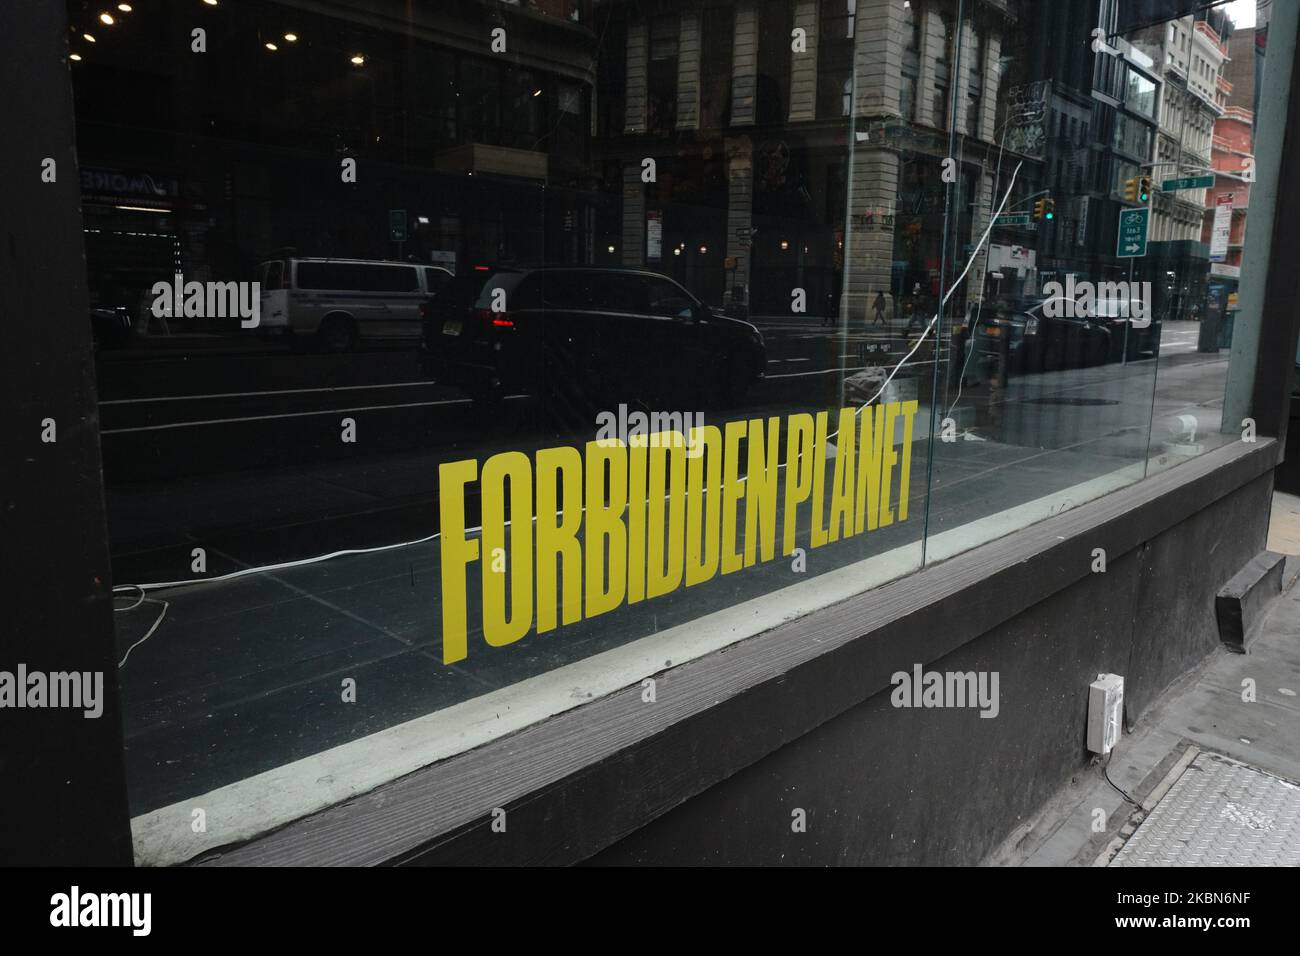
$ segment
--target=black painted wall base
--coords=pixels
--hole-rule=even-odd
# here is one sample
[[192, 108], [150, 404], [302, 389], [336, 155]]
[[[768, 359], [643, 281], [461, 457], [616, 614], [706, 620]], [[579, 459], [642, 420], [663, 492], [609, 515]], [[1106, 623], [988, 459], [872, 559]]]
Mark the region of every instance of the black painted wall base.
[[[1160, 693], [1219, 646], [1215, 594], [1261, 549], [1267, 530], [1272, 475], [1265, 474], [1110, 563], [1106, 572], [1087, 576], [944, 658], [921, 662], [926, 670], [998, 672], [1000, 701], [998, 716], [983, 719], [975, 709], [905, 709], [893, 707], [885, 690], [680, 806], [590, 859], [595, 864], [866, 865], [975, 865], [1091, 761], [1085, 746], [1088, 684], [1104, 671], [1125, 675], [1128, 722], [1133, 725]], [[806, 832], [794, 830], [797, 810], [806, 818]]]

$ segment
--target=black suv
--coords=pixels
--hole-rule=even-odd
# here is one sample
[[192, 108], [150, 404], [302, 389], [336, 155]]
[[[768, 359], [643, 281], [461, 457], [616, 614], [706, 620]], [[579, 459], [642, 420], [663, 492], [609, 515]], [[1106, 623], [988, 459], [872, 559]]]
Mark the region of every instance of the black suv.
[[650, 272], [580, 267], [501, 268], [477, 266], [457, 275], [442, 291], [425, 303], [422, 346], [427, 374], [465, 389], [476, 403], [490, 405], [510, 393], [523, 392], [572, 405], [575, 411], [614, 407], [621, 402], [653, 409], [693, 409], [705, 404], [736, 404], [763, 375], [767, 357], [761, 333], [752, 324], [714, 312], [670, 278]]

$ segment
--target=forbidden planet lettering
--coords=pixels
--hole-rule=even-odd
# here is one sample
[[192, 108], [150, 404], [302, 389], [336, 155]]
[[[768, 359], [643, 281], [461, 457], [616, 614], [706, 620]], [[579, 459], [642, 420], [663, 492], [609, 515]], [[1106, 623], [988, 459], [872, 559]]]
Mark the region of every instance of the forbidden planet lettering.
[[[482, 641], [490, 647], [508, 647], [534, 630], [543, 633], [630, 605], [775, 560], [802, 546], [813, 549], [907, 520], [916, 400], [840, 410], [834, 432], [831, 412], [788, 416], [783, 450], [781, 418], [752, 419], [690, 429], [688, 434], [639, 435], [588, 442], [583, 450], [570, 446], [495, 454], [480, 465], [475, 458], [440, 465], [442, 660], [448, 665], [469, 656], [470, 592], [479, 593]], [[466, 527], [466, 499], [476, 484], [481, 507], [481, 530]], [[797, 534], [799, 516], [807, 518], [806, 530]], [[471, 589], [471, 575], [479, 575], [482, 587]], [[901, 419], [902, 442], [893, 443]]]

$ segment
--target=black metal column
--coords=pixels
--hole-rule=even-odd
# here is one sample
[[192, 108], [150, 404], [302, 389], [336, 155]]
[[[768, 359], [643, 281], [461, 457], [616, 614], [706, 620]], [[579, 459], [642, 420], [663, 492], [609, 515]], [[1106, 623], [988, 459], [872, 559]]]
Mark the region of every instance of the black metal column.
[[[0, 709], [0, 864], [131, 864], [131, 849], [112, 619], [109, 564], [71, 88], [66, 59], [67, 9], [58, 2], [0, 3], [0, 60], [6, 67], [0, 94], [0, 301], [0, 596], [0, 671], [8, 674], [9, 695]], [[81, 708], [13, 707], [14, 699], [34, 686], [14, 687], [21, 665], [27, 673], [102, 673], [102, 715], [89, 718]]]

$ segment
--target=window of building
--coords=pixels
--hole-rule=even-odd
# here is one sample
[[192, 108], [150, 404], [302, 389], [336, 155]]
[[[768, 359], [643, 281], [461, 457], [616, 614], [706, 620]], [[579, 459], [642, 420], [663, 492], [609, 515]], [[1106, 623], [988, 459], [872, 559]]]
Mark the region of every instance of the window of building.
[[1156, 93], [1156, 85], [1154, 81], [1134, 69], [1130, 68], [1127, 73], [1127, 80], [1125, 94], [1125, 104], [1129, 109], [1149, 117], [1155, 117]]
[[904, 2], [902, 10], [902, 27], [901, 32], [905, 43], [902, 56], [902, 84], [900, 94], [900, 113], [903, 119], [914, 122], [917, 118], [920, 66], [923, 44], [921, 29], [921, 19], [911, 2]]
[[702, 16], [700, 101], [702, 129], [719, 129], [729, 125], [732, 89], [731, 69], [733, 52], [735, 10], [730, 6], [710, 6], [704, 8]]
[[940, 48], [941, 52], [935, 63], [935, 81], [931, 112], [933, 125], [941, 129], [947, 129], [949, 125], [949, 113], [951, 106], [949, 95], [953, 78], [953, 48], [956, 38], [953, 29], [952, 17], [946, 13], [939, 13], [938, 18], [943, 34], [943, 41]]
[[852, 80], [856, 0], [828, 0], [820, 6], [820, 17], [817, 38], [818, 73], [818, 115], [825, 117], [848, 116], [845, 99], [851, 89]]
[[756, 122], [763, 127], [787, 122], [789, 110], [792, 48], [791, 40], [794, 18], [793, 6], [786, 0], [760, 0], [757, 6], [759, 22], [755, 110]]
[[676, 123], [678, 87], [678, 51], [680, 20], [676, 15], [655, 16], [650, 20], [649, 33], [650, 40], [647, 85], [647, 125], [651, 131], [665, 132], [673, 129]]
[[983, 109], [983, 94], [985, 62], [984, 34], [979, 31], [972, 31], [971, 36], [969, 76], [967, 90], [967, 135], [979, 136]]

